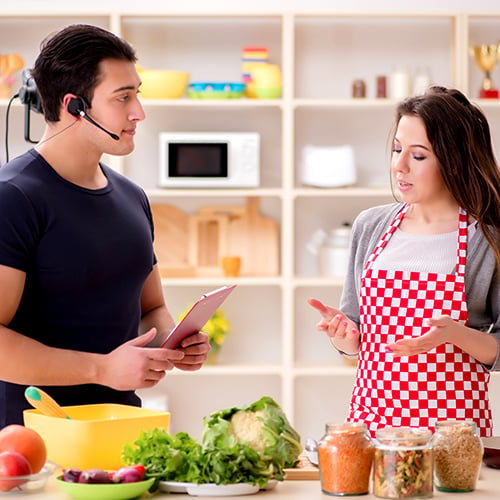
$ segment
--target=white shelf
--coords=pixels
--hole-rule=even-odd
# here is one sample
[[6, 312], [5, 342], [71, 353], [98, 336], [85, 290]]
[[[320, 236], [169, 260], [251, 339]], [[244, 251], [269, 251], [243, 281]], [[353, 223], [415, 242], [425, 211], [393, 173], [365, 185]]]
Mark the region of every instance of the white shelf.
[[387, 198], [392, 195], [390, 188], [376, 187], [357, 187], [335, 188], [297, 188], [292, 191], [295, 198], [302, 197], [312, 197], [341, 198], [370, 197], [374, 198], [379, 197]]
[[376, 99], [372, 98], [340, 99], [316, 99], [310, 98], [308, 99], [294, 99], [292, 103], [294, 108], [333, 108], [352, 109], [354, 110], [359, 109], [363, 110], [374, 109], [388, 109], [393, 110], [397, 101], [392, 99], [382, 98]]
[[197, 198], [201, 197], [206, 198], [226, 198], [230, 197], [243, 198], [250, 196], [271, 197], [276, 197], [281, 198], [283, 194], [282, 190], [278, 188], [250, 189], [178, 189], [166, 188], [164, 189], [148, 189], [147, 192], [148, 196], [152, 202], [168, 202], [169, 199], [174, 198], [182, 198], [193, 197]]
[[[36, 12], [0, 16], [0, 44], [3, 52], [21, 52], [28, 66], [33, 63], [41, 40], [48, 34], [72, 22], [88, 22], [104, 26], [126, 38], [136, 47], [141, 67], [186, 69], [194, 80], [212, 81], [241, 78], [241, 47], [249, 45], [269, 46], [270, 60], [281, 67], [283, 78], [283, 98], [271, 100], [247, 99], [208, 100], [198, 99], [156, 100], [142, 99], [148, 120], [138, 127], [135, 153], [123, 158], [105, 158], [112, 166], [144, 186], [152, 202], [173, 204], [189, 211], [203, 205], [243, 204], [246, 196], [259, 196], [267, 213], [280, 223], [281, 267], [279, 276], [227, 278], [171, 278], [162, 280], [167, 301], [174, 315], [209, 288], [235, 282], [239, 286], [225, 307], [235, 330], [222, 350], [220, 366], [206, 366], [198, 373], [172, 371], [154, 390], [140, 393], [150, 398], [165, 396], [173, 413], [172, 431], [185, 430], [197, 434], [203, 416], [221, 407], [247, 403], [266, 393], [278, 399], [302, 436], [320, 437], [326, 421], [344, 418], [356, 369], [345, 365], [324, 335], [316, 331], [317, 314], [305, 301], [313, 295], [335, 306], [342, 290], [342, 279], [317, 277], [314, 258], [304, 247], [315, 228], [328, 229], [352, 220], [363, 208], [391, 201], [388, 144], [396, 100], [374, 97], [375, 77], [381, 74], [388, 76], [401, 63], [412, 73], [421, 65], [428, 66], [436, 84], [456, 86], [469, 95], [477, 94], [482, 76], [467, 54], [469, 38], [479, 43], [497, 42], [500, 14], [434, 13], [268, 13], [169, 13], [162, 10], [140, 14], [115, 12], [109, 15], [80, 12], [59, 15]], [[256, 189], [162, 189], [158, 187], [158, 134], [162, 131], [182, 129], [256, 131], [262, 135], [261, 186]], [[353, 144], [360, 177], [356, 186], [341, 188], [314, 188], [301, 185], [299, 174], [302, 148], [308, 144], [321, 145]], [[22, 139], [23, 109], [17, 100], [12, 104], [9, 142], [12, 156], [29, 148]], [[500, 142], [500, 100], [474, 99], [491, 121], [493, 137]], [[367, 84], [367, 98], [351, 99], [351, 82], [362, 77]], [[33, 137], [38, 137], [44, 121], [33, 116]], [[500, 64], [491, 76], [500, 88]], [[0, 100], [0, 110], [5, 110], [9, 100]], [[0, 132], [3, 138], [5, 124], [0, 123]]]
[[141, 102], [145, 109], [152, 107], [190, 107], [201, 108], [205, 107], [210, 108], [244, 108], [249, 107], [253, 108], [268, 107], [272, 107], [283, 108], [283, 101], [279, 99], [250, 99], [244, 98], [236, 99], [197, 99], [181, 98], [179, 99], [142, 99]]

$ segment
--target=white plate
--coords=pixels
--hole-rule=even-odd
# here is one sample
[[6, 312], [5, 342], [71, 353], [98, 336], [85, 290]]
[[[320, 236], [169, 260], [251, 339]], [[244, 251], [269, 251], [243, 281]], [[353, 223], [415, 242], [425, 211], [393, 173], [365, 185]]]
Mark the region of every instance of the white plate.
[[197, 485], [193, 484], [187, 486], [187, 490], [188, 494], [198, 496], [231, 496], [255, 494], [259, 491], [259, 485], [252, 485], [244, 483], [224, 485], [218, 485], [210, 483], [202, 484]]
[[270, 490], [274, 489], [277, 485], [278, 484], [278, 480], [274, 479], [270, 479], [266, 485], [266, 486], [263, 487], [262, 490]]
[[173, 493], [187, 493], [187, 487], [193, 483], [184, 482], [166, 481], [159, 481], [159, 489], [164, 492]]

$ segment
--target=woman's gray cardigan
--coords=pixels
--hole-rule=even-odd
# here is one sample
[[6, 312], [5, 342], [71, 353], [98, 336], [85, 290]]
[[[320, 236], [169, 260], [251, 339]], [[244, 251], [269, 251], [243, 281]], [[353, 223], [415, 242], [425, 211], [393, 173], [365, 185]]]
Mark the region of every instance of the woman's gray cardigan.
[[[468, 240], [465, 275], [465, 288], [468, 311], [468, 326], [481, 331], [489, 331], [500, 345], [500, 285], [495, 256], [487, 241], [481, 231], [477, 229]], [[340, 305], [342, 312], [359, 325], [360, 319], [360, 289], [362, 273], [368, 259], [383, 235], [404, 204], [400, 203], [395, 203], [389, 205], [377, 206], [361, 212], [353, 224], [350, 248], [350, 260], [342, 294]], [[500, 347], [495, 361], [492, 366], [487, 368], [493, 371], [500, 371]]]

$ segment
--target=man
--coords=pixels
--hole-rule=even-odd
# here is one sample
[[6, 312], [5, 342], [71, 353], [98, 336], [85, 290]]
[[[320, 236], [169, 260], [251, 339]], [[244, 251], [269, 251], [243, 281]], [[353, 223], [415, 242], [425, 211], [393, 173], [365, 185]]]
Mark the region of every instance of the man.
[[29, 406], [24, 397], [25, 386], [36, 385], [43, 388], [62, 405], [110, 402], [141, 405], [134, 390], [153, 387], [172, 369], [197, 370], [202, 366], [210, 349], [207, 336], [201, 332], [190, 336], [175, 351], [159, 347], [175, 324], [165, 304], [153, 246], [153, 226], [149, 203], [142, 189], [100, 162], [102, 154], [125, 155], [133, 151], [136, 125], [146, 117], [138, 98], [140, 79], [135, 68], [136, 56], [129, 44], [104, 29], [86, 25], [72, 25], [60, 31], [44, 43], [32, 71], [41, 98], [46, 124], [45, 132], [37, 146], [0, 169], [0, 426], [23, 422], [22, 411]]

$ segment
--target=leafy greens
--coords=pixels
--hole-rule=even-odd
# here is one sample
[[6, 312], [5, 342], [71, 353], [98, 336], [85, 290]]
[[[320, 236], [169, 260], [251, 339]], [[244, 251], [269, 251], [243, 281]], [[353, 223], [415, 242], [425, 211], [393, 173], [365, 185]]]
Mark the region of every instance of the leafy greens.
[[282, 409], [272, 398], [266, 396], [246, 407], [233, 407], [213, 413], [209, 418], [204, 418], [201, 444], [184, 432], [179, 432], [175, 436], [160, 428], [142, 431], [133, 444], [126, 443], [122, 452], [122, 459], [125, 465], [142, 464], [145, 468], [145, 477], [156, 479], [151, 491], [158, 488], [159, 481], [174, 481], [178, 482], [226, 484], [245, 483], [259, 485], [262, 489], [270, 479], [282, 480], [284, 476], [284, 468], [294, 466], [302, 449], [299, 435], [290, 425]]

